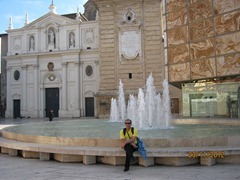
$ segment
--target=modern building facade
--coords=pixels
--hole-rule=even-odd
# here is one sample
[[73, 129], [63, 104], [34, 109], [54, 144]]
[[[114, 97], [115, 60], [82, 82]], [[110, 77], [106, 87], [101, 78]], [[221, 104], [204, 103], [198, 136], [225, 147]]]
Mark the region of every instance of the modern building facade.
[[167, 79], [170, 84], [171, 108], [173, 114], [185, 117], [240, 117], [240, 2], [236, 0], [140, 0], [89, 0], [85, 5], [85, 15], [93, 21], [87, 21], [85, 17], [78, 13], [67, 16], [55, 14], [54, 5], [50, 5], [50, 12], [20, 29], [8, 30], [8, 53], [6, 57], [7, 81], [7, 102], [6, 117], [20, 116], [39, 117], [45, 117], [50, 109], [53, 109], [56, 115], [62, 117], [69, 117], [92, 116], [103, 118], [109, 118], [111, 98], [118, 95], [119, 80], [123, 81], [126, 101], [130, 93], [137, 93], [139, 88], [143, 88], [150, 73], [152, 73], [157, 91], [161, 92], [163, 79]]
[[240, 1], [236, 0], [167, 0], [163, 2], [163, 18], [166, 23], [164, 23], [165, 53], [167, 62], [165, 66], [166, 71], [170, 83], [182, 89], [182, 106], [183, 110], [182, 115], [188, 117], [210, 117], [215, 116], [226, 117], [240, 117], [240, 27]]

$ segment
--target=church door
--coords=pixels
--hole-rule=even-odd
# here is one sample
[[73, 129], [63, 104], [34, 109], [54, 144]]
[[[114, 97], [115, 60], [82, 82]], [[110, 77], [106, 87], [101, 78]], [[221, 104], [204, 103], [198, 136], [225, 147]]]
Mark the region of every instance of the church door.
[[46, 104], [46, 109], [45, 107], [46, 113], [46, 117], [48, 117], [48, 114], [50, 110], [53, 110], [54, 114], [54, 117], [58, 117], [59, 105], [59, 88], [46, 88], [46, 102], [45, 100]]
[[93, 117], [94, 115], [94, 97], [87, 97], [89, 98], [85, 98], [85, 105], [86, 113], [86, 117]]
[[21, 117], [20, 110], [20, 100], [13, 100], [14, 109], [13, 112], [14, 113], [13, 116], [15, 118]]

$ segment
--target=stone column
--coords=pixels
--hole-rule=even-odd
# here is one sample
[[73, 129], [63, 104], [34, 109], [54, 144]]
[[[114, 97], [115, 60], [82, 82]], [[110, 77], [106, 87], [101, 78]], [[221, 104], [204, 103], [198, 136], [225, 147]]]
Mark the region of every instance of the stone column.
[[80, 116], [84, 116], [84, 112], [83, 99], [83, 63], [84, 62], [80, 61], [80, 68], [79, 72], [80, 78], [80, 83], [78, 87], [79, 88], [79, 92], [80, 98], [79, 96], [80, 108]]
[[40, 85], [40, 97], [39, 101], [40, 105], [40, 117], [45, 117], [46, 113], [44, 102], [45, 102], [45, 95], [44, 90], [45, 90], [43, 85]]
[[34, 97], [35, 95], [34, 104], [34, 109], [36, 113], [36, 116], [39, 117], [39, 96], [40, 98], [39, 93], [39, 87], [38, 72], [38, 65], [33, 65], [34, 71], [34, 95], [35, 93]]
[[64, 62], [62, 64], [62, 96], [61, 100], [62, 104], [61, 102], [62, 107], [61, 110], [63, 110], [65, 112], [67, 108], [67, 64], [68, 63]]
[[22, 103], [23, 107], [22, 109], [25, 113], [27, 109], [27, 66], [25, 65], [23, 66], [22, 67], [22, 75], [23, 73], [22, 82]]
[[8, 67], [6, 68], [7, 72], [7, 76], [6, 91], [6, 103], [7, 105], [6, 110], [5, 114], [6, 112], [6, 117], [11, 117], [13, 116], [12, 111], [13, 111], [12, 107], [13, 107], [12, 101], [11, 90], [11, 71], [12, 67]]
[[76, 90], [76, 96], [77, 98], [75, 102], [76, 102], [76, 106], [75, 107], [78, 112], [79, 110], [79, 100], [80, 102], [79, 95], [80, 97], [79, 90], [79, 62], [75, 62], [76, 72], [76, 88], [75, 86]]

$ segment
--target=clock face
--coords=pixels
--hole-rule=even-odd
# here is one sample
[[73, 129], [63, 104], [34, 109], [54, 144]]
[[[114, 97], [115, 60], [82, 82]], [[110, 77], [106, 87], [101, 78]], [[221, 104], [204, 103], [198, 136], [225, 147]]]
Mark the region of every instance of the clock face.
[[88, 65], [85, 70], [86, 75], [90, 77], [90, 75], [91, 77], [93, 73], [93, 69], [92, 66]]
[[19, 80], [20, 76], [20, 72], [17, 70], [15, 70], [14, 74], [14, 78], [16, 81]]

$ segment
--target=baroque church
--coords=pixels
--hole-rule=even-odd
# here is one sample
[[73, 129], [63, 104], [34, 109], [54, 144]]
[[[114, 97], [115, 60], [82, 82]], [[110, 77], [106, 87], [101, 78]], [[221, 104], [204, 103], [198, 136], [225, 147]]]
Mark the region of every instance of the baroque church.
[[50, 12], [30, 23], [26, 22], [24, 27], [19, 29], [12, 29], [10, 24], [10, 30], [8, 30], [8, 51], [6, 59], [7, 63], [7, 102], [6, 117], [46, 117], [49, 111], [53, 109], [55, 117], [69, 117], [94, 116], [95, 112], [94, 103], [95, 105], [94, 94], [97, 93], [99, 85], [99, 48], [98, 21], [87, 21], [85, 17], [78, 12], [73, 15], [73, 18], [68, 15], [58, 15], [54, 3], [49, 6]]
[[50, 12], [30, 23], [26, 20], [25, 26], [19, 29], [12, 29], [11, 20], [7, 34], [8, 49], [5, 57], [6, 65], [6, 117], [47, 117], [48, 111], [53, 110], [56, 117], [83, 117], [92, 116], [100, 118], [109, 118], [111, 97], [117, 98], [118, 94], [119, 80], [123, 81], [126, 100], [129, 94], [137, 94], [139, 88], [144, 88], [148, 76], [152, 74], [154, 78], [154, 84], [157, 91], [161, 93], [163, 80], [168, 79], [171, 102], [171, 110], [174, 115], [186, 117], [226, 117], [233, 118], [240, 117], [240, 2], [236, 0], [150, 0], [146, 1], [132, 0], [90, 0], [84, 5], [85, 9], [84, 14], [78, 13], [63, 15], [57, 15], [53, 2], [49, 7]]

